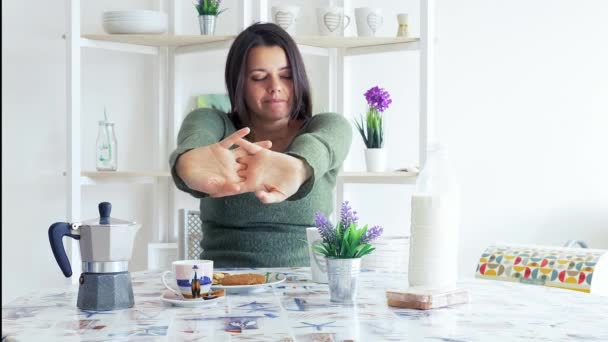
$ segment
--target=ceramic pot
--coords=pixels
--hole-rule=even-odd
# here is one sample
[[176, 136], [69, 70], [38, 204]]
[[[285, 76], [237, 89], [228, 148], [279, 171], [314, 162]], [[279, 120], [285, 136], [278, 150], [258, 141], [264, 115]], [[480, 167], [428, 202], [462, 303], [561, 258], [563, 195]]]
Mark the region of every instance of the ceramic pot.
[[387, 167], [387, 150], [383, 148], [369, 148], [365, 150], [365, 156], [367, 171], [370, 172], [382, 172], [386, 171]]

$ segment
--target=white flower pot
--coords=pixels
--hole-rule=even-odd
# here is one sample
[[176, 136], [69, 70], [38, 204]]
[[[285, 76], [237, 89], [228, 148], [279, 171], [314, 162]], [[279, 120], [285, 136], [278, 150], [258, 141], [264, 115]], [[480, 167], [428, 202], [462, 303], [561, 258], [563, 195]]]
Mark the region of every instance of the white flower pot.
[[365, 155], [367, 170], [369, 172], [382, 172], [386, 171], [387, 167], [387, 150], [383, 148], [369, 148], [365, 150]]

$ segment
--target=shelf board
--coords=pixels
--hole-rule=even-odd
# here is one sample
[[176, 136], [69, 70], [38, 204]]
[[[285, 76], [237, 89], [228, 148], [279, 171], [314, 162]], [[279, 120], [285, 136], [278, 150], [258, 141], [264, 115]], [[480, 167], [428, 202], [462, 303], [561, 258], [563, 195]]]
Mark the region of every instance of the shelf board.
[[177, 47], [195, 45], [200, 45], [233, 40], [236, 36], [214, 36], [192, 35], [173, 35], [163, 34], [159, 35], [149, 34], [84, 34], [80, 37], [87, 39], [99, 41], [104, 41], [129, 44], [158, 47]]
[[[164, 34], [160, 35], [130, 34], [82, 34], [82, 38], [91, 40], [130, 44], [157, 47], [182, 47], [232, 41], [236, 36], [232, 35], [220, 36], [186, 35], [172, 35]], [[409, 37], [340, 37], [318, 36], [295, 36], [294, 39], [299, 45], [303, 45], [324, 48], [359, 48], [377, 46], [384, 46], [396, 44], [418, 43], [419, 38]]]
[[418, 173], [416, 172], [404, 172], [397, 171], [393, 172], [343, 172], [338, 175], [338, 180], [345, 184], [350, 184], [354, 183], [363, 184], [415, 184]]
[[153, 184], [160, 178], [167, 178], [171, 177], [170, 171], [148, 170], [130, 170], [124, 171], [81, 171], [82, 183], [84, 185], [104, 184], [111, 183], [143, 184]]
[[145, 170], [131, 170], [125, 171], [119, 170], [121, 171], [81, 171], [81, 176], [90, 177], [97, 177], [101, 178], [106, 177], [170, 177], [171, 175], [169, 171]]
[[318, 36], [296, 36], [295, 40], [298, 44], [303, 45], [325, 48], [355, 48], [377, 46], [390, 45], [394, 44], [415, 43], [419, 41], [419, 38], [401, 37], [340, 37]]

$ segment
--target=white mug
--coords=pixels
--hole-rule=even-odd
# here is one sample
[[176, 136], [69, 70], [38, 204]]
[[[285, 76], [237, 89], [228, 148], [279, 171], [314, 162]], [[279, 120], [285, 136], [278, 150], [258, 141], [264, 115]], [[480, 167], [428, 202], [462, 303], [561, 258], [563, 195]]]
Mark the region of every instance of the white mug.
[[376, 33], [382, 25], [383, 23], [382, 9], [376, 8], [363, 7], [361, 8], [356, 8], [355, 12], [357, 31], [358, 36], [375, 36]]
[[325, 36], [344, 36], [344, 29], [349, 25], [351, 20], [349, 16], [344, 15], [344, 9], [341, 7], [326, 7], [322, 8], [317, 8], [317, 19], [319, 31], [319, 34]]
[[271, 10], [272, 12], [272, 21], [286, 31], [292, 36], [296, 34], [296, 23], [297, 17], [299, 13], [299, 7], [295, 6], [273, 6]]
[[[164, 271], [161, 277], [162, 281], [166, 288], [179, 296], [189, 299], [199, 298], [204, 294], [210, 291], [213, 275], [213, 260], [180, 260], [172, 262], [172, 271]], [[172, 286], [168, 284], [165, 278], [168, 274], [173, 274]]]
[[319, 246], [322, 242], [322, 238], [318, 231], [318, 228], [312, 227], [306, 229], [307, 238], [308, 244], [308, 251], [310, 259], [310, 265], [312, 277], [312, 281], [318, 283], [328, 283], [327, 269], [325, 256], [313, 250], [311, 246]]

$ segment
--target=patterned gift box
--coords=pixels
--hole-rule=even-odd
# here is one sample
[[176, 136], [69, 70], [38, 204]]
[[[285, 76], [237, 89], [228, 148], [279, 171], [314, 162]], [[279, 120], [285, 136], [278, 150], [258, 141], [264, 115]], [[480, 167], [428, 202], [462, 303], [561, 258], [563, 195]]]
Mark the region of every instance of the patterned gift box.
[[492, 245], [485, 249], [479, 260], [475, 274], [476, 278], [507, 281], [555, 287], [603, 295], [608, 295], [608, 250], [543, 246], [501, 245]]

